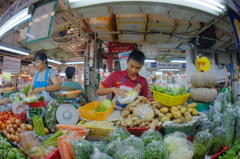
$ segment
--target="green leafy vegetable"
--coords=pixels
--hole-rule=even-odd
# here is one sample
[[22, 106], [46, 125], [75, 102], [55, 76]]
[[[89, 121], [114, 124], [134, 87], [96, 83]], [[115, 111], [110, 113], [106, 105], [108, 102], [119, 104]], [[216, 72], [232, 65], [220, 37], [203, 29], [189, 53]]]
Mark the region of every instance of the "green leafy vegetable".
[[147, 145], [153, 141], [153, 140], [157, 141], [161, 141], [162, 140], [162, 136], [160, 132], [156, 130], [149, 129], [145, 131], [144, 132], [141, 136], [142, 139], [145, 145]]
[[72, 148], [74, 155], [74, 159], [89, 159], [89, 158], [93, 151], [93, 148], [92, 143], [86, 140], [80, 139], [73, 141], [72, 144]]
[[221, 148], [224, 144], [224, 136], [226, 132], [224, 128], [220, 127], [215, 127], [217, 128], [213, 129], [212, 133], [213, 137], [211, 151], [210, 149], [210, 154], [213, 155], [217, 153], [221, 150]]
[[20, 92], [26, 95], [26, 97], [30, 89], [30, 85], [27, 86]]
[[120, 126], [119, 126], [115, 128], [109, 132], [109, 136], [108, 136], [110, 141], [117, 140], [119, 138], [122, 140], [130, 136], [130, 134], [128, 130], [124, 127]]
[[153, 142], [147, 145], [144, 149], [144, 151], [145, 159], [168, 159], [168, 151], [167, 147], [163, 141], [153, 141]]
[[108, 108], [112, 106], [112, 102], [108, 99], [104, 99], [99, 106], [95, 109], [92, 111], [101, 112], [105, 112]]

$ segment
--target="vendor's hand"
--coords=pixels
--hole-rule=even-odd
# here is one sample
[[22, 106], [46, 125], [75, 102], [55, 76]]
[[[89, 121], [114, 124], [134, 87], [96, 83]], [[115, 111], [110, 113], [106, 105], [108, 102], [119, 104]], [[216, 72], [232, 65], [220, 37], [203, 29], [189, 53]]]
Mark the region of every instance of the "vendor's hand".
[[30, 89], [27, 95], [28, 97], [33, 95], [33, 91], [34, 90]]
[[42, 93], [44, 89], [44, 87], [38, 87], [40, 88], [36, 88], [32, 91], [32, 95], [39, 94], [37, 93]]
[[134, 88], [133, 87], [133, 91], [138, 92], [140, 92], [141, 85], [140, 87], [139, 85], [137, 86]]
[[1, 100], [1, 105], [4, 105], [9, 103], [10, 101], [10, 99], [9, 98], [5, 98]]
[[120, 89], [116, 87], [113, 87], [113, 93], [115, 93], [115, 95], [122, 96], [122, 97], [126, 97], [126, 94], [123, 89]]

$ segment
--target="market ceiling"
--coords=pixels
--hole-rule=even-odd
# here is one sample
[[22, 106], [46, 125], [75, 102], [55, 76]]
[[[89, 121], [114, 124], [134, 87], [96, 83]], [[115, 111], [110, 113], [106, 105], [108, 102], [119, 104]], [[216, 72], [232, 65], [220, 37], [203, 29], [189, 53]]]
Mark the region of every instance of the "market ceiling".
[[[142, 1], [138, 3], [130, 1], [125, 1], [121, 3], [120, 0], [113, 2], [105, 0], [105, 3], [93, 4], [94, 1], [81, 1], [88, 6], [80, 7], [72, 0], [68, 0], [68, 5], [63, 0], [59, 0], [55, 14], [51, 37], [43, 43], [39, 42], [30, 44], [26, 44], [26, 39], [22, 35], [26, 34], [26, 30], [29, 23], [27, 22], [17, 27], [11, 32], [7, 34], [2, 38], [2, 42], [22, 47], [29, 50], [32, 54], [37, 51], [41, 50], [45, 50], [50, 58], [59, 61], [73, 61], [77, 60], [82, 61], [86, 42], [89, 38], [88, 34], [93, 35], [102, 41], [106, 43], [105, 48], [107, 46], [107, 42], [136, 43], [139, 49], [143, 43], [150, 43], [156, 47], [157, 53], [156, 58], [160, 60], [186, 56], [184, 50], [196, 45], [200, 47], [213, 49], [218, 48], [228, 48], [235, 49], [235, 43], [231, 25], [225, 10], [216, 15], [212, 13], [208, 13], [198, 9], [176, 4], [158, 3], [147, 1]], [[9, 1], [0, 1], [0, 14], [15, 2], [15, 0]], [[11, 56], [21, 57], [19, 55], [11, 54]], [[45, 1], [39, 1], [36, 3], [41, 3]], [[5, 56], [1, 52], [0, 56]], [[203, 36], [206, 38], [201, 38]]]

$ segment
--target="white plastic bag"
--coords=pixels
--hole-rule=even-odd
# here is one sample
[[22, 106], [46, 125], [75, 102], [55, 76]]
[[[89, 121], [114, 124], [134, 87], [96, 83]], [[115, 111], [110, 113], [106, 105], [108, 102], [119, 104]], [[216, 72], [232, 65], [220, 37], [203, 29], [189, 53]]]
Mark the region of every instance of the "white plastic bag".
[[51, 101], [53, 100], [49, 93], [49, 92], [44, 91], [43, 90], [42, 95], [44, 98], [45, 103], [46, 105]]
[[147, 104], [143, 104], [145, 105], [139, 105], [135, 107], [134, 108], [133, 113], [135, 116], [139, 116], [143, 119], [148, 120], [146, 121], [150, 121], [152, 120], [154, 116], [154, 112], [152, 108]]
[[132, 91], [134, 90], [130, 91], [129, 94], [128, 92], [126, 97], [118, 96], [117, 97], [117, 101], [122, 104], [126, 104], [131, 102], [135, 100], [137, 97], [139, 93], [140, 92]]

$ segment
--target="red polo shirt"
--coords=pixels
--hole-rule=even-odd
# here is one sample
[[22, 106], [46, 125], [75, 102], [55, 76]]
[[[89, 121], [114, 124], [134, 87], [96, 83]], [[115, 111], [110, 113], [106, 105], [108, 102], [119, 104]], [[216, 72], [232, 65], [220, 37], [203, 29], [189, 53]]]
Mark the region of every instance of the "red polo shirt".
[[[131, 87], [135, 88], [137, 81], [140, 86], [141, 86], [139, 95], [142, 96], [146, 96], [144, 97], [148, 98], [148, 85], [146, 79], [138, 74], [138, 75], [137, 79], [133, 80], [128, 77], [127, 70], [123, 70], [125, 71], [118, 71], [111, 73], [109, 77], [102, 83], [100, 87], [104, 87], [107, 88], [111, 87], [115, 87], [119, 88], [122, 83], [122, 79], [125, 75], [124, 85]], [[116, 95], [114, 94], [113, 93], [112, 98]]]

